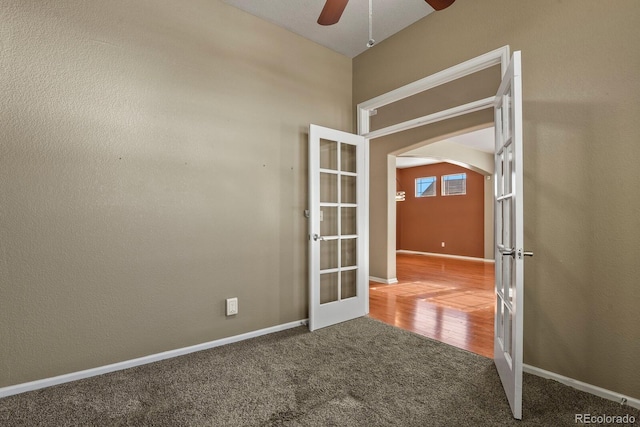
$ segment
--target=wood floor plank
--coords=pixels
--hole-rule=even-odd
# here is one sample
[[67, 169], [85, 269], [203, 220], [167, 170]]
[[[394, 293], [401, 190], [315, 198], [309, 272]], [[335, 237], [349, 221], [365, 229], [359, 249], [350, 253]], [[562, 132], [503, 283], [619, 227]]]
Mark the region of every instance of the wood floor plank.
[[493, 357], [493, 329], [495, 300], [493, 291], [494, 283], [494, 263], [415, 254], [397, 254], [397, 271], [398, 283], [391, 285], [370, 282], [370, 316], [384, 322], [446, 343], [488, 357]]

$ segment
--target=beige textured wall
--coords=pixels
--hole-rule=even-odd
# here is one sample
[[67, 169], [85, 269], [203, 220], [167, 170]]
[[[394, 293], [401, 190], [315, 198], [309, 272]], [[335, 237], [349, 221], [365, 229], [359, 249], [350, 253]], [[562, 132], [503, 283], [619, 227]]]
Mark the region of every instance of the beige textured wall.
[[[596, 0], [537, 1], [489, 0], [458, 0], [449, 8], [426, 18], [354, 59], [354, 104], [504, 45], [522, 51], [523, 66], [525, 162], [524, 169], [525, 248], [535, 251], [535, 258], [527, 260], [525, 271], [525, 363], [640, 399], [640, 296], [638, 255], [640, 247], [640, 178], [637, 163], [640, 158], [640, 78], [640, 51], [640, 2], [634, 0], [607, 2]], [[375, 224], [381, 223], [379, 189], [384, 187], [376, 165], [386, 162], [386, 153], [418, 141], [402, 135], [397, 138], [372, 141], [371, 220], [372, 273], [385, 253], [384, 233], [376, 233]], [[446, 133], [454, 123], [443, 123], [425, 133]], [[464, 118], [457, 127], [468, 127], [472, 118]]]
[[[306, 223], [302, 213], [306, 206], [307, 125], [312, 122], [348, 131], [352, 130], [352, 60], [214, 0], [100, 1], [0, 0], [0, 246], [0, 387], [85, 369], [307, 318]], [[234, 318], [224, 317], [224, 298], [238, 296], [240, 313]]]

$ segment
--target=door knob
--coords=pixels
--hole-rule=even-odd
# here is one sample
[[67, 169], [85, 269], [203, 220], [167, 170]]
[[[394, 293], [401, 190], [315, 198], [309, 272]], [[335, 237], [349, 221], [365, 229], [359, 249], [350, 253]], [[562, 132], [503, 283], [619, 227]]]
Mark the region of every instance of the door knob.
[[317, 235], [319, 234], [314, 234], [313, 236], [313, 240], [316, 241], [321, 240], [319, 241], [323, 241], [325, 240], [324, 237]]

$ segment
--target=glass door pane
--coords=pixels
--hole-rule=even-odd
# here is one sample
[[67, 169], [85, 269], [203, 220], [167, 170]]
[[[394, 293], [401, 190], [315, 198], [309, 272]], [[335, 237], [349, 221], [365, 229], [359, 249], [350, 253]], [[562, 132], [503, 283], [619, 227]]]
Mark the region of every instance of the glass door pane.
[[330, 170], [338, 170], [338, 142], [324, 139], [320, 139], [320, 168]]

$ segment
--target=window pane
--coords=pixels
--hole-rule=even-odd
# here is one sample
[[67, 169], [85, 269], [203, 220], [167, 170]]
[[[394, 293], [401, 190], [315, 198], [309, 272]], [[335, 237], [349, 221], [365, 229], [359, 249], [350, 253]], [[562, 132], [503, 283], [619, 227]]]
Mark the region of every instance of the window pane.
[[337, 175], [328, 173], [320, 173], [320, 202], [334, 203], [338, 203], [338, 180]]
[[504, 188], [505, 165], [505, 156], [503, 151], [499, 156], [499, 162], [495, 165], [498, 170], [497, 183], [497, 195], [502, 197], [505, 193]]
[[330, 303], [338, 300], [338, 273], [320, 274], [320, 304]]
[[356, 220], [357, 208], [347, 207], [341, 207], [341, 235], [356, 235], [357, 231]]
[[338, 143], [334, 141], [324, 140], [326, 139], [320, 139], [320, 168], [333, 170], [337, 170], [337, 151]]
[[344, 143], [341, 143], [341, 171], [351, 172], [356, 173], [356, 146]]
[[514, 170], [514, 163], [513, 144], [511, 144], [506, 148], [505, 171], [505, 178], [504, 176], [505, 184], [505, 189], [504, 187], [505, 194], [512, 193], [514, 189], [513, 188], [513, 180], [515, 175], [513, 174]]
[[513, 110], [512, 105], [512, 98], [511, 94], [512, 92], [512, 88], [510, 85], [508, 92], [504, 95], [503, 100], [503, 108], [502, 108], [504, 115], [503, 123], [506, 125], [504, 131], [504, 140], [510, 139], [512, 135], [513, 125], [512, 114]]
[[462, 195], [466, 194], [466, 173], [460, 173], [462, 174], [444, 175], [442, 178], [442, 195]]
[[415, 197], [428, 197], [436, 195], [436, 176], [430, 177], [424, 177], [416, 179], [416, 190]]
[[355, 176], [350, 176], [343, 175], [341, 178], [341, 203], [357, 203], [356, 190], [356, 186], [357, 182]]
[[334, 207], [325, 207], [327, 206], [321, 208], [320, 213], [320, 234], [323, 236], [333, 236], [338, 235], [338, 218], [337, 214], [338, 208]]
[[320, 269], [323, 270], [337, 268], [339, 264], [338, 242], [337, 238], [332, 240], [324, 240], [320, 241]]
[[512, 348], [513, 350], [511, 339], [512, 327], [513, 317], [512, 313], [506, 305], [503, 306], [504, 318], [504, 336], [503, 340], [504, 344], [504, 350], [507, 354], [513, 358], [513, 353]]
[[347, 271], [341, 271], [341, 299], [345, 299], [357, 296], [357, 270], [351, 270]]
[[502, 219], [502, 244], [507, 248], [512, 248], [511, 229], [511, 225], [510, 221], [511, 215], [511, 198], [506, 198], [501, 201], [502, 209], [501, 217]]
[[499, 295], [496, 295], [496, 310], [497, 308], [496, 316], [497, 322], [495, 326], [495, 332], [504, 352], [504, 321], [503, 304], [502, 300]]
[[341, 267], [355, 266], [357, 259], [357, 254], [356, 239], [345, 239], [341, 241]]
[[513, 267], [514, 258], [510, 256], [502, 256], [502, 273], [501, 281], [503, 296], [504, 300], [510, 301], [512, 300], [511, 295], [511, 290], [510, 288], [512, 279], [515, 275], [512, 267]]

